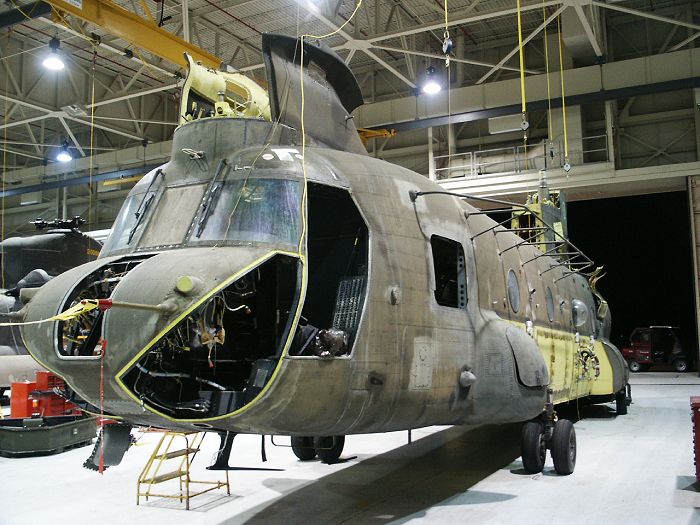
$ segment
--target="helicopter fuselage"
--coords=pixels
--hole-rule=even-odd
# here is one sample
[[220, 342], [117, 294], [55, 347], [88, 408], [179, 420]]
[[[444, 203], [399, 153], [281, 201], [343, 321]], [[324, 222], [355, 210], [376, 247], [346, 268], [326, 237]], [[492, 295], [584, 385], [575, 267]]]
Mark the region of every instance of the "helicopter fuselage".
[[597, 317], [598, 306], [586, 278], [571, 271], [459, 198], [429, 194], [413, 200], [408, 192], [440, 191], [440, 187], [419, 174], [361, 154], [333, 150], [311, 140], [305, 149], [294, 129], [262, 120], [212, 117], [184, 124], [175, 133], [172, 160], [135, 185], [99, 258], [60, 275], [42, 287], [26, 307], [26, 321], [47, 319], [85, 298], [110, 298], [115, 306], [68, 321], [27, 325], [21, 330], [28, 349], [39, 362], [62, 377], [91, 408], [133, 424], [279, 435], [339, 435], [398, 430], [438, 424], [496, 423], [529, 420], [542, 412], [549, 388], [556, 404], [581, 398], [610, 398], [627, 383], [624, 361], [609, 340], [609, 320]]

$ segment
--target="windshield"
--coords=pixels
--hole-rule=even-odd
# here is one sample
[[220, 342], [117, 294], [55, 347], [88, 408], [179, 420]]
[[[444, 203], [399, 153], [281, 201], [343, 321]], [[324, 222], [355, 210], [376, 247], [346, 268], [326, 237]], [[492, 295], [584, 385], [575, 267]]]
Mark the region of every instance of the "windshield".
[[242, 241], [276, 243], [295, 245], [298, 241], [300, 214], [300, 190], [298, 181], [282, 179], [256, 179], [251, 178], [244, 180], [234, 180], [215, 183], [205, 201], [206, 209], [202, 210], [189, 242], [220, 241]]
[[129, 196], [122, 207], [102, 250], [103, 255], [114, 251], [121, 250], [129, 246], [129, 241], [142, 229], [145, 222], [143, 218], [148, 212], [155, 198], [155, 191], [149, 190], [147, 191]]

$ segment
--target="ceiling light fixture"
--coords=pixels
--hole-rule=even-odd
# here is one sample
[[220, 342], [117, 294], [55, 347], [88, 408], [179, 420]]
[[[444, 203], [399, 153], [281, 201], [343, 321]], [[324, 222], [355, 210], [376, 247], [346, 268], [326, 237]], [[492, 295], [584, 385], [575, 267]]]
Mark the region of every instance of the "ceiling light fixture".
[[60, 47], [60, 41], [56, 38], [52, 38], [49, 44], [50, 52], [48, 56], [43, 60], [42, 65], [46, 68], [53, 71], [59, 71], [65, 68], [65, 64], [60, 55], [59, 49]]
[[73, 158], [68, 149], [68, 142], [66, 139], [63, 143], [59, 152], [56, 157], [56, 160], [60, 162], [70, 162]]
[[429, 66], [426, 70], [426, 78], [424, 83], [422, 87], [422, 92], [431, 95], [433, 95], [441, 91], [442, 87], [436, 79], [436, 71], [433, 66]]

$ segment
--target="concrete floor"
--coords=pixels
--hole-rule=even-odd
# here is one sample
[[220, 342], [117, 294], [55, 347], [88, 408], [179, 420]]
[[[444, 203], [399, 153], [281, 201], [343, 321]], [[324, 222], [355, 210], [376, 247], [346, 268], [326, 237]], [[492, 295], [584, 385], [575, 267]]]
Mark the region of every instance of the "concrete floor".
[[[131, 448], [120, 466], [108, 469], [103, 476], [80, 467], [92, 449], [83, 448], [48, 457], [17, 459], [0, 458], [0, 525], [47, 523], [61, 525], [145, 523], [151, 525], [184, 523], [210, 525], [247, 523], [284, 524], [413, 523], [532, 524], [668, 524], [681, 525], [700, 524], [700, 493], [695, 490], [689, 396], [700, 395], [700, 379], [693, 373], [651, 372], [632, 376], [634, 402], [627, 416], [616, 418], [610, 404], [582, 409], [577, 423], [578, 459], [575, 473], [565, 478], [556, 475], [549, 457], [543, 475], [525, 475], [518, 455], [520, 425], [477, 427], [434, 427], [413, 431], [414, 444], [406, 445], [406, 432], [348, 437], [344, 457], [353, 458], [336, 465], [297, 461], [289, 448], [267, 446], [268, 463], [260, 463], [260, 438], [239, 435], [234, 446], [233, 465], [284, 469], [280, 471], [231, 471], [231, 497], [221, 490], [193, 499], [189, 513], [177, 500], [153, 499], [136, 507], [136, 479], [158, 436], [140, 433], [137, 446]], [[224, 475], [204, 470], [219, 445], [216, 436], [208, 436], [193, 468], [193, 479], [214, 479]], [[174, 494], [177, 484], [168, 487]]]

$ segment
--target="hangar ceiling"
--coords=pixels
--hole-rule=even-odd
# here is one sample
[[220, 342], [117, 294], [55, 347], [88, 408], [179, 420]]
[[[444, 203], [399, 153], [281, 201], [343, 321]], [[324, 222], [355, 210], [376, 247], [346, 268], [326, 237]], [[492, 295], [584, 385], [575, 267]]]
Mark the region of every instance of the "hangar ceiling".
[[[0, 3], [0, 72], [0, 118], [5, 185], [13, 188], [85, 176], [90, 166], [95, 173], [156, 163], [166, 158], [175, 124], [180, 67], [114, 36], [101, 27], [55, 11], [36, 17], [42, 3], [11, 0]], [[696, 45], [700, 40], [700, 3], [689, 0], [597, 0], [522, 1], [522, 32], [525, 43], [525, 67], [528, 78], [541, 78], [546, 70], [545, 55], [558, 53], [557, 18], [561, 14], [563, 69], [567, 70], [605, 66], [614, 72], [616, 64], [666, 54], [668, 68], [683, 63], [698, 77]], [[444, 76], [442, 50], [445, 8], [441, 0], [365, 0], [355, 17], [335, 36], [327, 41], [351, 66], [372, 109], [394, 102], [417, 108], [408, 118], [418, 118], [418, 104], [426, 95], [415, 96], [428, 66], [434, 65]], [[324, 34], [347, 22], [357, 4], [349, 0], [246, 0], [121, 1], [115, 3], [218, 57], [226, 64], [262, 80], [260, 37], [261, 33]], [[602, 136], [614, 169], [693, 163], [698, 161], [697, 92], [687, 86], [677, 91], [642, 94], [611, 102], [601, 101], [580, 105], [574, 121], [583, 136]], [[516, 0], [452, 0], [448, 6], [448, 26], [456, 47], [450, 72], [450, 90], [480, 86], [486, 92], [506, 91], [501, 103], [519, 101], [519, 92], [510, 88], [519, 76]], [[102, 188], [83, 184], [44, 192], [31, 198], [7, 197], [5, 205], [11, 232], [35, 215], [86, 214], [85, 206], [95, 206], [94, 227], [108, 227], [129, 185]], [[436, 156], [510, 146], [522, 141], [519, 134], [490, 135], [486, 119], [430, 129]], [[428, 175], [428, 145], [425, 128], [400, 133], [395, 139], [371, 141], [370, 152]], [[40, 66], [51, 39], [56, 37], [68, 62], [65, 71], [51, 72]], [[530, 141], [535, 144], [547, 137], [548, 112], [540, 110], [531, 113]], [[67, 165], [54, 162], [56, 154], [67, 140], [75, 160]], [[612, 139], [613, 133], [624, 127], [627, 138]], [[18, 23], [8, 24], [11, 12], [22, 16]], [[541, 89], [535, 88], [528, 95], [542, 99]], [[558, 70], [555, 58], [550, 58], [550, 71]], [[453, 101], [469, 109], [471, 101]]]

